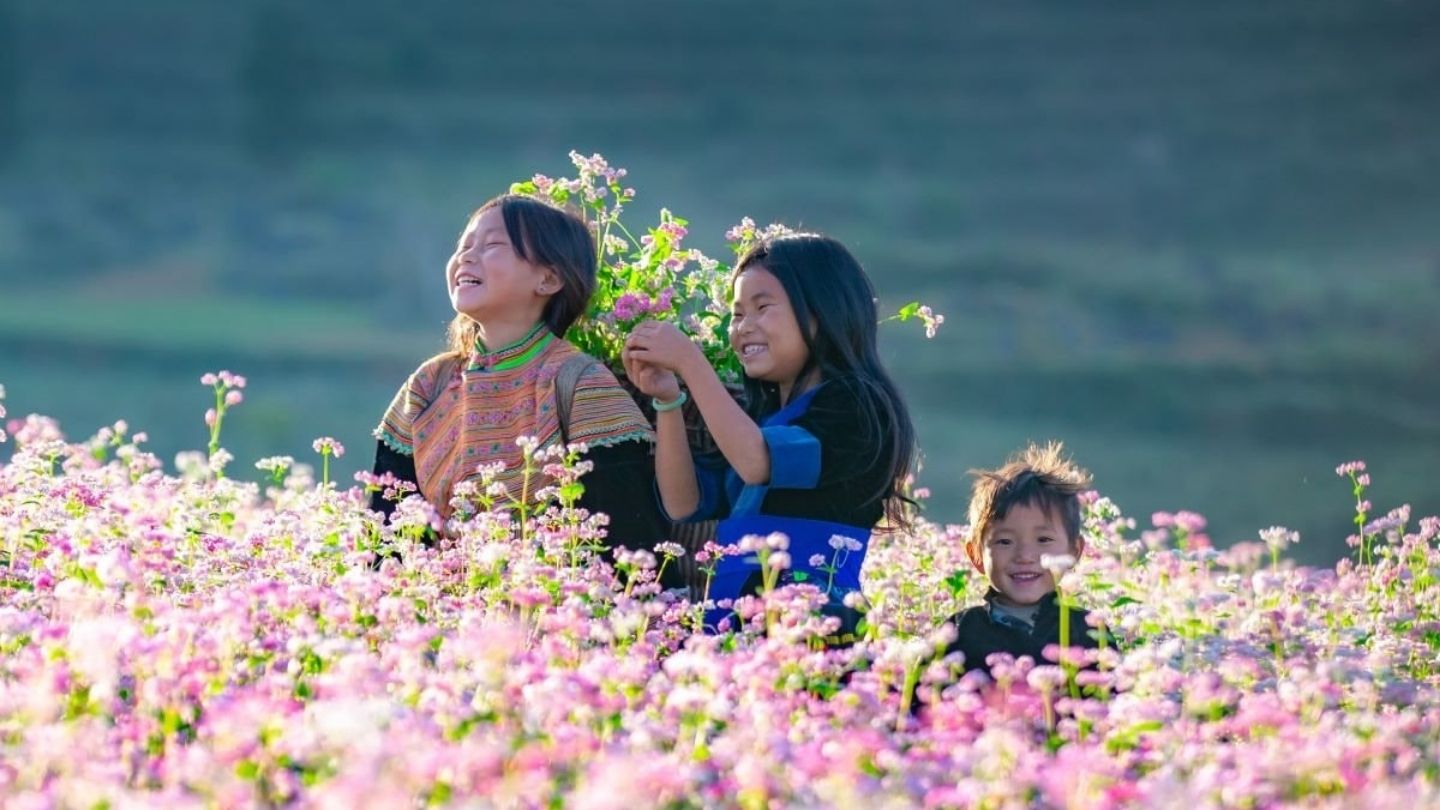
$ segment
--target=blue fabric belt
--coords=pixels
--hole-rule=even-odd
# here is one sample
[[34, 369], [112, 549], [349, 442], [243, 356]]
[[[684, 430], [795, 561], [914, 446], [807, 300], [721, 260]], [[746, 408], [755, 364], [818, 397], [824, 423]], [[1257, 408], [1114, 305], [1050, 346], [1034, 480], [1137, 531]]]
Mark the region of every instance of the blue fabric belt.
[[[749, 515], [721, 520], [718, 527], [718, 540], [721, 545], [738, 544], [745, 535], [765, 536], [778, 531], [789, 538], [787, 552], [791, 559], [790, 572], [804, 572], [807, 582], [825, 591], [838, 600], [846, 593], [860, 589], [860, 574], [871, 534], [870, 530], [839, 523], [799, 518], [762, 515]], [[709, 587], [709, 599], [717, 601], [755, 594], [755, 588], [745, 588], [752, 579], [759, 582], [761, 569], [756, 553], [721, 557]], [[713, 632], [720, 621], [734, 613], [731, 608], [713, 608], [705, 612], [706, 629]], [[860, 541], [862, 547], [858, 551], [837, 550], [831, 547], [830, 540], [836, 535]], [[821, 555], [826, 566], [836, 565], [833, 581], [830, 573], [810, 564], [810, 557]]]

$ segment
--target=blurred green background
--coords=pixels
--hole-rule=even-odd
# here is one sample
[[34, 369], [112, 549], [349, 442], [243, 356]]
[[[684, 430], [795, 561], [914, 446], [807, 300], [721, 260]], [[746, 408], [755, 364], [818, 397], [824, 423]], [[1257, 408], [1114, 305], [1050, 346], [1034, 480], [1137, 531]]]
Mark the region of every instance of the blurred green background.
[[867, 266], [888, 309], [921, 298], [948, 318], [934, 341], [909, 324], [883, 328], [884, 353], [917, 415], [935, 519], [963, 521], [970, 467], [996, 464], [1027, 439], [1063, 438], [1109, 496], [1145, 524], [1154, 509], [1202, 511], [1222, 546], [1278, 523], [1303, 532], [1297, 558], [1322, 563], [1344, 554], [1351, 504], [1332, 467], [1355, 457], [1370, 461], [1378, 510], [1410, 502], [1420, 515], [1440, 512], [1435, 474], [1440, 442], [1440, 5], [1380, 0], [1073, 2], [912, 2], [684, 0], [661, 2], [257, 2], [0, 0], [0, 371], [12, 417], [35, 411], [58, 417], [76, 440], [121, 417], [148, 433], [161, 457], [205, 445], [203, 371], [226, 368], [249, 375], [248, 399], [225, 422], [236, 475], [252, 478], [255, 458], [280, 452], [308, 458], [311, 438], [331, 434], [347, 444], [341, 480], [370, 462], [369, 430], [408, 371], [439, 347], [447, 310], [441, 267], [470, 209], [517, 178], [568, 173], [567, 150], [604, 153], [640, 192], [631, 220], [651, 221], [662, 205], [689, 219], [693, 245], [721, 256], [723, 230], [744, 216], [824, 230], [849, 244]]

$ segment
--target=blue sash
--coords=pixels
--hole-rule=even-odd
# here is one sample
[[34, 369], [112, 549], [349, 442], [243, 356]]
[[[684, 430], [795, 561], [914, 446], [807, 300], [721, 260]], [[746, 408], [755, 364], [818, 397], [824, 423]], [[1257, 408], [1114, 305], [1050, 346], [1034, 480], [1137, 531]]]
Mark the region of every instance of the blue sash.
[[[872, 530], [845, 524], [804, 518], [772, 516], [759, 513], [770, 485], [746, 485], [732, 469], [725, 475], [725, 488], [731, 504], [730, 515], [718, 523], [717, 540], [722, 545], [736, 544], [747, 535], [766, 535], [776, 532], [785, 534], [789, 541], [787, 551], [792, 561], [784, 581], [795, 581], [794, 573], [804, 573], [804, 581], [814, 585], [837, 601], [846, 593], [860, 589], [860, 572]], [[711, 600], [735, 599], [755, 591], [745, 589], [748, 582], [759, 580], [761, 569], [757, 553], [727, 556], [718, 560], [708, 595]], [[819, 386], [798, 397], [761, 423], [762, 428], [788, 425], [805, 413]], [[712, 608], [705, 613], [706, 630], [713, 631], [721, 620], [734, 614], [732, 608]], [[836, 536], [853, 539], [862, 545], [858, 551], [836, 550], [829, 543]], [[834, 575], [810, 564], [810, 558], [816, 555], [823, 557], [825, 566], [837, 567]]]

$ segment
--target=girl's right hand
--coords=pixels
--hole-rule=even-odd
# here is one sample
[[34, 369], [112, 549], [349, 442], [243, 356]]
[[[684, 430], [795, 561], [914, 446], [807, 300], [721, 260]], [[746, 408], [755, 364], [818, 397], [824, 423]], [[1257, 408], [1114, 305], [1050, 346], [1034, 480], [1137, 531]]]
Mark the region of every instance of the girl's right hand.
[[622, 350], [622, 362], [628, 378], [641, 393], [664, 402], [670, 402], [679, 397], [681, 391], [677, 374], [651, 363], [635, 358], [628, 349]]

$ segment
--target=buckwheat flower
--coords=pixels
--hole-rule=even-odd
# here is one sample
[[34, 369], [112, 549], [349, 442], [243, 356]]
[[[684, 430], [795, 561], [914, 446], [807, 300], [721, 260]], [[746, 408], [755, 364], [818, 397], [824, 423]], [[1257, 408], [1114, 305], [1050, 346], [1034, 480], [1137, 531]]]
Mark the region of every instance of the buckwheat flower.
[[684, 547], [678, 543], [667, 541], [656, 545], [655, 550], [664, 556], [675, 558], [682, 558], [686, 553]]
[[780, 532], [773, 532], [764, 538], [764, 544], [771, 549], [776, 550], [784, 550], [788, 548], [789, 542], [788, 536]]
[[212, 408], [208, 408], [204, 416], [205, 425], [212, 428], [215, 426], [218, 416], [216, 409]]
[[813, 568], [818, 568], [822, 566], [826, 563], [826, 558], [821, 554], [814, 554], [809, 557], [808, 562], [809, 566]]
[[1273, 552], [1280, 552], [1290, 545], [1298, 543], [1300, 537], [1298, 533], [1281, 526], [1273, 526], [1260, 532], [1260, 537], [1267, 547]]
[[515, 438], [515, 443], [521, 450], [523, 455], [527, 458], [533, 456], [539, 445], [539, 441], [535, 436], [523, 435]]
[[1047, 693], [1064, 684], [1066, 679], [1065, 671], [1061, 667], [1049, 664], [1036, 666], [1028, 672], [1026, 680], [1030, 687], [1037, 691]]
[[648, 298], [642, 295], [631, 293], [624, 293], [616, 300], [613, 310], [614, 315], [618, 320], [625, 321], [633, 320], [644, 314], [648, 307]]
[[239, 390], [232, 389], [226, 393], [224, 401], [227, 406], [234, 406], [243, 402], [243, 393]]
[[740, 223], [728, 229], [725, 233], [726, 240], [732, 242], [740, 241], [747, 238], [753, 237], [756, 227], [756, 223], [749, 217], [743, 217]]
[[663, 314], [669, 311], [672, 305], [675, 294], [674, 289], [667, 287], [661, 291], [655, 299], [649, 304], [648, 311], [652, 314]]
[[1366, 487], [1370, 486], [1371, 482], [1370, 476], [1367, 472], [1356, 477], [1356, 482], [1361, 486]]
[[255, 468], [262, 471], [271, 472], [276, 472], [289, 470], [295, 463], [295, 459], [287, 455], [273, 456], [260, 459], [255, 462]]
[[344, 446], [336, 439], [329, 437], [316, 438], [312, 444], [314, 451], [323, 455], [331, 455], [338, 458], [344, 455]]
[[224, 471], [225, 467], [234, 459], [233, 455], [223, 448], [219, 448], [213, 453], [209, 455], [207, 463], [209, 470], [213, 473], [218, 474]]
[[1051, 573], [1054, 578], [1059, 579], [1076, 564], [1076, 559], [1073, 555], [1067, 554], [1056, 555], [1042, 554], [1040, 560], [1041, 566]]
[[767, 560], [767, 564], [771, 569], [781, 570], [789, 568], [791, 564], [791, 558], [788, 552], [784, 551], [774, 551], [769, 556]]
[[933, 312], [932, 308], [927, 305], [919, 307], [917, 314], [924, 324], [925, 331], [927, 339], [933, 339], [939, 328], [943, 324], [945, 320], [944, 316]]
[[217, 375], [214, 373], [205, 373], [200, 379], [201, 385], [214, 386], [219, 382]]
[[1201, 515], [1197, 513], [1183, 510], [1174, 514], [1173, 518], [1176, 527], [1186, 532], [1194, 534], [1203, 531], [1207, 525], [1206, 519]]
[[1365, 461], [1357, 460], [1338, 465], [1335, 471], [1337, 475], [1342, 477], [1346, 477], [1353, 474], [1364, 472], [1366, 469]]

